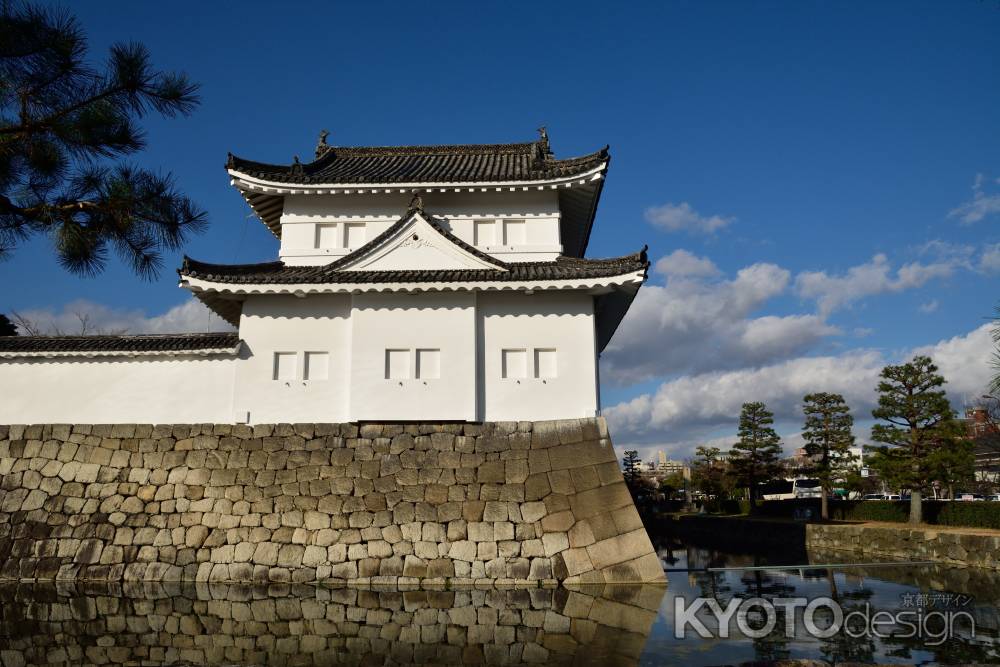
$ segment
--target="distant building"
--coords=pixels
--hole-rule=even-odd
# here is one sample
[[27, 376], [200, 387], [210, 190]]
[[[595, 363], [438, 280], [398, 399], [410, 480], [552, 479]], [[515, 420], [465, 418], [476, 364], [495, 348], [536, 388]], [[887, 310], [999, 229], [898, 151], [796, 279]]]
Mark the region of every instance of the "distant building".
[[976, 480], [995, 483], [1000, 482], [1000, 430], [996, 421], [992, 418], [986, 406], [976, 405], [965, 409], [964, 418], [958, 419], [965, 427], [968, 438], [974, 442], [975, 466], [975, 472]]

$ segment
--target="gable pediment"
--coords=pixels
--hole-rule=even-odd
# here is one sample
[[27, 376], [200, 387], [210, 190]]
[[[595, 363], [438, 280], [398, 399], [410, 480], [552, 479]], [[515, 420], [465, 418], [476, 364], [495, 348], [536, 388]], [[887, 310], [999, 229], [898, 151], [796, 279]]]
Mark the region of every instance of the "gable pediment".
[[381, 237], [341, 260], [337, 270], [348, 271], [400, 271], [433, 270], [504, 270], [504, 264], [499, 260], [493, 260], [469, 247], [450, 234], [441, 230], [425, 218], [420, 211], [413, 211], [408, 217], [403, 219]]

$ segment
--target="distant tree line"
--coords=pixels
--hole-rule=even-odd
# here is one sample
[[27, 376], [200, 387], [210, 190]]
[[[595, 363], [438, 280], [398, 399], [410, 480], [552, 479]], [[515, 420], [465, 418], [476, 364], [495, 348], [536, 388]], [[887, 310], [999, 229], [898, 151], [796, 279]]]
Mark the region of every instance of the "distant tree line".
[[[886, 486], [910, 492], [910, 523], [919, 523], [922, 518], [922, 496], [936, 486], [953, 498], [956, 485], [974, 480], [974, 443], [952, 409], [942, 388], [946, 382], [929, 356], [917, 356], [905, 364], [885, 366], [880, 375], [877, 407], [871, 412], [876, 421], [871, 430], [871, 440], [878, 444], [867, 446], [866, 465]], [[747, 497], [754, 512], [762, 483], [789, 475], [782, 460], [781, 438], [773, 428], [774, 417], [763, 402], [743, 403], [736, 442], [727, 453], [716, 447], [698, 446], [691, 468], [691, 485], [706, 498], [719, 499]], [[828, 498], [837, 487], [860, 492], [866, 486], [857, 461], [850, 451], [855, 445], [854, 421], [843, 395], [817, 391], [803, 396], [803, 435], [806, 464], [793, 472], [818, 479], [821, 489], [821, 518], [829, 519]], [[626, 481], [633, 489], [640, 483], [638, 453], [632, 449], [624, 460]]]

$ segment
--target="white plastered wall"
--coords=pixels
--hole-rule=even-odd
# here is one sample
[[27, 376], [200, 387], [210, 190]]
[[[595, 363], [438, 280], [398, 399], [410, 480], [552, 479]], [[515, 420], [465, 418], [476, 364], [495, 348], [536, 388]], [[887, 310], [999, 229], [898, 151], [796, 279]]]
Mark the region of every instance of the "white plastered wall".
[[[362, 294], [354, 296], [350, 415], [352, 420], [476, 420], [476, 341], [475, 292], [452, 292], [447, 293], [388, 294]], [[418, 350], [438, 351], [437, 378], [417, 372]], [[399, 376], [387, 378], [387, 350], [392, 350], [400, 361]]]
[[144, 357], [75, 358], [0, 360], [0, 423], [227, 423], [232, 421], [232, 391], [237, 360], [233, 358], [187, 357]]
[[[249, 413], [249, 423], [301, 422], [342, 422], [348, 420], [348, 382], [351, 354], [351, 296], [342, 295], [311, 295], [301, 298], [291, 295], [250, 295], [244, 304], [240, 324], [240, 335], [244, 342], [243, 353], [238, 364], [232, 414], [225, 421], [245, 421]], [[275, 353], [292, 355], [290, 377], [275, 378]], [[312, 366], [307, 374], [307, 352]]]
[[[476, 246], [482, 251], [506, 261], [543, 261], [552, 259], [561, 252], [559, 229], [560, 214], [557, 193], [550, 189], [509, 192], [431, 192], [423, 195], [424, 208], [429, 214], [446, 222], [451, 232], [470, 245], [476, 245], [474, 220], [495, 221], [494, 243]], [[329, 263], [359, 246], [347, 247], [346, 238], [356, 238], [358, 243], [369, 241], [395, 223], [407, 209], [411, 195], [403, 193], [368, 194], [287, 195], [284, 201], [280, 258], [289, 265], [313, 265]], [[524, 226], [516, 235], [516, 242], [506, 243], [504, 220], [515, 222], [523, 221]], [[319, 234], [334, 241], [334, 247], [318, 247]], [[345, 225], [364, 225], [363, 232], [345, 230]], [[326, 228], [318, 233], [318, 225]]]
[[[593, 318], [593, 296], [580, 292], [554, 293], [483, 293], [479, 295], [479, 362], [481, 370], [481, 419], [489, 421], [516, 420], [536, 420], [591, 417], [599, 411], [596, 381], [596, 357]], [[524, 354], [523, 378], [520, 368], [508, 369], [510, 377], [504, 377], [504, 350], [510, 351], [514, 359], [522, 349]], [[536, 372], [536, 351], [543, 351], [542, 362], [541, 374]], [[552, 371], [552, 356], [554, 351], [554, 377], [535, 377]]]

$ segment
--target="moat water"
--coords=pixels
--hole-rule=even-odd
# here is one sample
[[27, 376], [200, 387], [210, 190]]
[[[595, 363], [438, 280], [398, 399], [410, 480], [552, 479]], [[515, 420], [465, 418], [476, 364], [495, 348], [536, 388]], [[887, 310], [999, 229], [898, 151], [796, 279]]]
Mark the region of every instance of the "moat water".
[[[427, 591], [329, 589], [325, 587], [132, 584], [106, 585], [76, 583], [8, 585], [0, 588], [0, 666], [13, 667], [36, 665], [351, 665], [414, 664], [731, 665], [755, 660], [816, 659], [833, 663], [956, 664], [1000, 662], [1000, 576], [995, 572], [931, 565], [867, 564], [842, 568], [843, 554], [806, 554], [794, 548], [778, 552], [732, 553], [660, 537], [655, 540], [668, 577], [668, 586], [596, 587], [570, 591], [564, 589]], [[881, 636], [860, 632], [862, 616], [855, 614], [854, 638], [843, 632], [824, 638], [811, 635], [799, 608], [787, 625], [788, 613], [779, 604], [774, 629], [763, 633], [760, 608], [744, 617], [745, 633], [733, 615], [728, 637], [722, 638], [705, 605], [697, 616], [714, 636], [703, 638], [689, 625], [683, 639], [675, 635], [677, 599], [689, 604], [711, 597], [723, 610], [743, 598], [833, 600], [844, 613], [888, 613], [882, 621], [904, 612], [928, 619], [916, 638], [903, 626], [884, 623], [876, 628]], [[822, 607], [813, 619], [824, 627]]]

